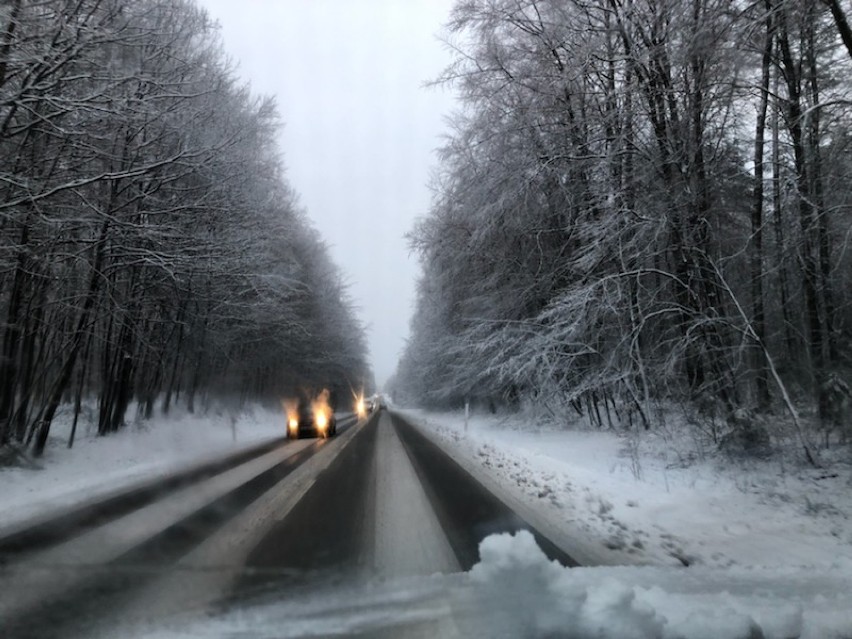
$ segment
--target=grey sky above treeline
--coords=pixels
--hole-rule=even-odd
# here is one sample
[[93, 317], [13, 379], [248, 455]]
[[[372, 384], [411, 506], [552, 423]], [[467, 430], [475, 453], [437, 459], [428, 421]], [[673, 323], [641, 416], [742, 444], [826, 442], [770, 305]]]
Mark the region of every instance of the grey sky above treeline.
[[418, 216], [425, 215], [430, 205], [429, 176], [453, 101], [450, 91], [424, 86], [437, 77], [450, 61], [450, 54], [438, 37], [451, 9], [453, 0], [198, 0], [220, 24], [225, 48], [256, 93], [276, 96], [284, 125], [280, 140], [289, 179], [307, 213], [330, 246], [334, 260], [342, 270], [367, 329], [373, 367], [379, 385], [393, 373], [408, 330], [418, 266], [403, 237]]

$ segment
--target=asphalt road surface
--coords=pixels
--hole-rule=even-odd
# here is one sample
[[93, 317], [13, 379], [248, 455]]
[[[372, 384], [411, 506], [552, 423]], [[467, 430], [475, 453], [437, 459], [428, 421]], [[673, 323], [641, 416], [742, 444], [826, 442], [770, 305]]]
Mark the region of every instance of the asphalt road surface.
[[[380, 588], [439, 573], [453, 574], [470, 568], [478, 559], [478, 544], [487, 534], [530, 527], [422, 434], [398, 416], [383, 410], [364, 421], [341, 423], [337, 438], [290, 441], [210, 477], [86, 530], [5, 566], [0, 574], [0, 637], [130, 637], [136, 629], [161, 625], [180, 630], [206, 614], [224, 615], [259, 607], [282, 610], [314, 608], [315, 620], [341, 614], [382, 615], [393, 597]], [[376, 625], [362, 636], [431, 636], [452, 634], [437, 621], [414, 621]], [[451, 605], [418, 581], [416, 606]], [[575, 563], [561, 550], [533, 530], [543, 551], [567, 566]], [[289, 612], [287, 636], [301, 636]], [[316, 635], [309, 616], [303, 619], [306, 634]], [[365, 592], [382, 593], [364, 604]], [[252, 636], [250, 624], [245, 633], [234, 636]]]

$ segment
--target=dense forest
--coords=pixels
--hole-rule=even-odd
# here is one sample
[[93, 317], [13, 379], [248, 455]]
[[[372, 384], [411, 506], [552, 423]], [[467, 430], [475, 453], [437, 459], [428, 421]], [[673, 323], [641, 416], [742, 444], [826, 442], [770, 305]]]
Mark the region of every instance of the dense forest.
[[218, 396], [234, 401], [276, 400], [296, 388], [325, 387], [341, 396], [369, 381], [365, 339], [341, 276], [286, 180], [276, 139], [279, 116], [273, 101], [255, 96], [238, 82], [223, 52], [215, 24], [190, 0], [1, 0], [0, 15], [0, 445], [31, 444], [37, 454], [43, 449], [59, 406], [73, 406], [75, 427], [82, 402], [97, 401], [97, 431], [103, 435], [121, 428], [134, 401], [143, 418], [181, 402], [192, 410]]
[[852, 136], [852, 32], [847, 21], [852, 8], [837, 0], [462, 0], [454, 7], [446, 37], [456, 60], [437, 83], [452, 86], [463, 102], [439, 158], [432, 209], [409, 235], [423, 265], [409, 341], [392, 385], [397, 398], [435, 407], [459, 406], [468, 400], [492, 407], [532, 404], [560, 419], [580, 413], [600, 427], [655, 428], [668, 405], [684, 406], [719, 425], [719, 434], [762, 430], [760, 416], [777, 413], [810, 459], [818, 436], [838, 436], [848, 407], [852, 365]]

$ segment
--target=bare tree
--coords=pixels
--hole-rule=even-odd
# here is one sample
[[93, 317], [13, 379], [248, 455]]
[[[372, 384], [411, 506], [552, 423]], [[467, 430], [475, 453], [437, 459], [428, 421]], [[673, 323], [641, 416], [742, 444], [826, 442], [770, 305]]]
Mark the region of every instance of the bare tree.
[[317, 233], [311, 229], [285, 179], [275, 139], [279, 117], [273, 100], [254, 97], [236, 82], [223, 56], [216, 29], [203, 11], [187, 0], [84, 0], [5, 3], [0, 41], [0, 337], [0, 443], [32, 442], [36, 453], [43, 451], [60, 404], [73, 397], [74, 425], [85, 397], [97, 397], [99, 434], [121, 429], [132, 400], [139, 402], [141, 416], [150, 417], [160, 395], [167, 410], [179, 398], [192, 410], [223, 394], [245, 401], [277, 399], [300, 379], [334, 389], [369, 376], [362, 328]]

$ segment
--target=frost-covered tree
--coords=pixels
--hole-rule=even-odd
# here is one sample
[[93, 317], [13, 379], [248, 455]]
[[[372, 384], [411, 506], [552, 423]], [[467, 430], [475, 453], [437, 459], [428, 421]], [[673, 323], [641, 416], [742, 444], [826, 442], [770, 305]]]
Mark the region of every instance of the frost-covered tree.
[[215, 395], [231, 395], [242, 400], [280, 397], [299, 377], [333, 389], [369, 375], [363, 334], [338, 273], [285, 180], [275, 137], [279, 118], [273, 101], [256, 97], [237, 83], [222, 53], [218, 32], [206, 14], [190, 0], [11, 0], [0, 2], [0, 442], [32, 442], [36, 452], [42, 451], [59, 404], [73, 400], [78, 414], [83, 396], [97, 396], [100, 434], [121, 428], [130, 402], [137, 399], [144, 414], [151, 414], [159, 397], [166, 411], [179, 397], [192, 410]]
[[744, 3], [710, 0], [623, 1], [529, 0], [473, 0], [457, 3], [447, 28], [458, 58], [440, 80], [455, 87], [463, 103], [450, 139], [442, 151], [432, 210], [410, 234], [424, 264], [410, 341], [394, 383], [422, 402], [453, 404], [462, 396], [512, 404], [531, 399], [555, 411], [577, 410], [600, 424], [653, 424], [653, 402], [678, 399], [734, 420], [745, 406], [764, 407], [775, 400], [793, 410], [790, 387], [820, 398], [820, 379], [831, 372], [849, 376], [850, 305], [847, 258], [842, 248], [850, 230], [845, 163], [824, 160], [848, 150], [848, 64], [827, 7], [819, 1]]

